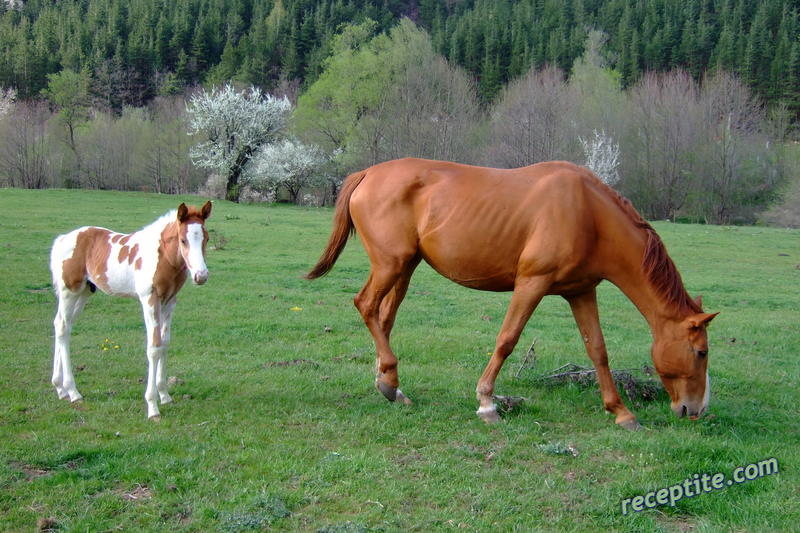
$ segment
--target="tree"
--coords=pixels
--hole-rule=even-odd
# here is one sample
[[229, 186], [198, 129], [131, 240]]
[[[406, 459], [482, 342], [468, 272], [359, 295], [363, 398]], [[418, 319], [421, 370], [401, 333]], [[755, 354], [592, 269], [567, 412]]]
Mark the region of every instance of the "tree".
[[316, 147], [304, 144], [295, 139], [283, 139], [285, 140], [263, 146], [254, 158], [251, 167], [248, 172], [247, 182], [263, 192], [273, 192], [282, 186], [289, 194], [292, 203], [298, 203], [300, 193], [304, 188], [321, 183], [318, 172], [326, 160], [322, 152]]
[[0, 118], [1, 118], [10, 112], [16, 99], [16, 91], [10, 88], [8, 89], [0, 89]]
[[434, 52], [430, 37], [408, 19], [403, 19], [390, 33], [371, 37], [376, 24], [370, 21], [346, 27], [334, 41], [334, 52], [324, 63], [324, 68], [318, 80], [299, 98], [294, 127], [302, 137], [330, 152], [338, 151], [337, 164], [346, 172], [392, 158], [410, 156], [468, 161], [476, 158], [470, 144], [479, 119], [479, 107], [474, 85], [464, 72], [452, 66]]
[[88, 72], [78, 73], [65, 68], [61, 73], [47, 75], [48, 83], [47, 88], [42, 91], [44, 96], [58, 109], [58, 117], [67, 129], [68, 143], [72, 151], [77, 154], [77, 149], [75, 143], [75, 130], [77, 126], [88, 118], [89, 98], [89, 77]]
[[14, 105], [8, 115], [0, 123], [3, 127], [1, 133], [3, 140], [0, 146], [0, 183], [7, 186], [39, 189], [51, 185], [48, 157], [50, 153], [46, 132], [46, 124], [51, 115], [42, 102], [19, 102]]
[[614, 140], [603, 131], [594, 130], [593, 134], [593, 138], [585, 139], [579, 136], [579, 141], [583, 149], [585, 156], [585, 166], [591, 170], [605, 183], [611, 186], [615, 185], [619, 180], [618, 165], [619, 167], [620, 146]]
[[232, 85], [228, 84], [221, 89], [213, 88], [210, 93], [203, 90], [191, 97], [187, 110], [189, 117], [189, 134], [202, 136], [206, 139], [191, 148], [190, 155], [196, 165], [213, 170], [226, 178], [226, 196], [228, 200], [239, 201], [239, 179], [256, 151], [263, 146], [278, 139], [288, 122], [292, 109], [288, 99], [264, 95], [256, 86], [241, 92], [236, 91]]
[[518, 167], [555, 159], [580, 160], [574, 116], [578, 106], [575, 90], [565, 82], [563, 73], [557, 68], [549, 67], [540, 71], [532, 68], [524, 78], [511, 82], [501, 94], [500, 100], [491, 111], [490, 127], [492, 143], [487, 150], [487, 163], [493, 166], [508, 167]]
[[692, 187], [693, 165], [697, 156], [697, 148], [702, 138], [702, 114], [699, 109], [697, 84], [685, 71], [675, 71], [665, 74], [648, 73], [628, 92], [627, 135], [622, 144], [623, 152], [621, 189], [647, 217], [659, 219], [672, 219], [684, 204]]

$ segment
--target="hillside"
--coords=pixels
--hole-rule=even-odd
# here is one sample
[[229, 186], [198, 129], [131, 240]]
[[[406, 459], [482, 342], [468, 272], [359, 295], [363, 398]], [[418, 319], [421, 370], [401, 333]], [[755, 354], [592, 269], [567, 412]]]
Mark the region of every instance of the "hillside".
[[600, 29], [608, 36], [606, 60], [619, 72], [624, 87], [631, 85], [647, 70], [663, 71], [682, 66], [698, 79], [706, 70], [720, 68], [736, 73], [770, 103], [785, 102], [796, 115], [800, 105], [800, 35], [796, 0], [747, 1], [741, 0], [656, 0], [644, 3], [631, 0], [203, 0], [61, 0], [4, 1], [0, 6], [0, 87], [15, 87], [21, 97], [35, 97], [47, 84], [47, 75], [67, 68], [91, 73], [93, 99], [108, 109], [119, 110], [124, 105], [142, 106], [157, 95], [173, 93], [199, 83], [220, 83], [231, 78], [269, 90], [284, 87], [305, 88], [320, 75], [332, 38], [343, 24], [371, 18], [377, 22], [376, 32], [388, 31], [404, 15], [429, 32], [437, 51], [478, 79], [482, 101], [491, 102], [505, 84], [535, 66], [554, 64], [567, 71], [582, 53], [589, 29]]

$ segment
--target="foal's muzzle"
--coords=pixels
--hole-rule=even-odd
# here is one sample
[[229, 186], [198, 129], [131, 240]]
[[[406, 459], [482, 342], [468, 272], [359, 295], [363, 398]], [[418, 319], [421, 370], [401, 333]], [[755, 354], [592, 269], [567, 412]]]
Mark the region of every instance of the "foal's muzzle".
[[192, 277], [193, 281], [196, 285], [203, 285], [208, 280], [209, 274], [208, 270], [206, 269], [194, 272]]

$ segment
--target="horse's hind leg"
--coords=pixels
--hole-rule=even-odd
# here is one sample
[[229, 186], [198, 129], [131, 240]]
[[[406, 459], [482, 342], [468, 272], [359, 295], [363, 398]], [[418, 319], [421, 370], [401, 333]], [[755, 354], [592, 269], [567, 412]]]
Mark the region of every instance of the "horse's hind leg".
[[[408, 265], [398, 261], [390, 266], [373, 264], [367, 283], [355, 297], [354, 302], [373, 338], [376, 346], [377, 370], [376, 387], [390, 402], [399, 399], [405, 403], [411, 403], [399, 389], [399, 380], [397, 370], [397, 359], [389, 344], [389, 335], [396, 311], [407, 287], [408, 280], [403, 277]], [[389, 293], [401, 279], [405, 279], [398, 288], [395, 294], [383, 308], [384, 316], [382, 321], [381, 312], [382, 304]], [[410, 279], [410, 271], [406, 277]]]
[[56, 389], [60, 399], [68, 398], [74, 403], [82, 398], [76, 387], [70, 360], [70, 336], [73, 323], [82, 310], [90, 293], [86, 285], [78, 291], [72, 291], [65, 287], [58, 288], [58, 309], [53, 323], [55, 336], [54, 356], [52, 382]]

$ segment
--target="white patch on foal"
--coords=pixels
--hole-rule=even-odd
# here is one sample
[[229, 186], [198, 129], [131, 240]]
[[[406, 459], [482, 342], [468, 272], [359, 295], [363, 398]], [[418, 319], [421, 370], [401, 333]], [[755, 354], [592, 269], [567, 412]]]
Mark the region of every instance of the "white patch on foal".
[[55, 340], [52, 382], [60, 397], [76, 401], [82, 398], [76, 387], [70, 361], [69, 340], [72, 325], [91, 294], [97, 288], [109, 295], [138, 298], [142, 306], [147, 333], [148, 378], [145, 395], [149, 419], [160, 416], [156, 401], [156, 391], [162, 404], [172, 401], [167, 391], [166, 374], [166, 352], [170, 337], [170, 324], [178, 293], [190, 272], [194, 284], [203, 284], [209, 278], [204, 256], [208, 235], [203, 225], [211, 213], [211, 202], [206, 202], [200, 210], [184, 204], [139, 231], [125, 235], [100, 227], [83, 227], [56, 238], [51, 251], [50, 266], [59, 307], [54, 320]]

